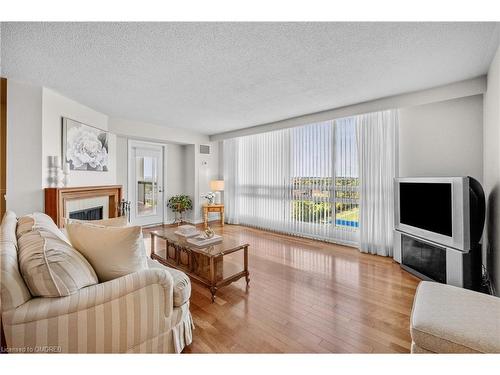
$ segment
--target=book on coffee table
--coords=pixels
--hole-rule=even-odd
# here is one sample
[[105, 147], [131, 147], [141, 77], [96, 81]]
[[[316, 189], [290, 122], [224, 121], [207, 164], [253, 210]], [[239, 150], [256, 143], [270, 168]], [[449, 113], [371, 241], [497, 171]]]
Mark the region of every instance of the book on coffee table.
[[207, 238], [202, 235], [201, 235], [194, 237], [188, 238], [187, 241], [190, 244], [198, 247], [202, 247], [217, 243], [222, 241], [222, 236], [218, 235], [215, 234], [212, 238]]

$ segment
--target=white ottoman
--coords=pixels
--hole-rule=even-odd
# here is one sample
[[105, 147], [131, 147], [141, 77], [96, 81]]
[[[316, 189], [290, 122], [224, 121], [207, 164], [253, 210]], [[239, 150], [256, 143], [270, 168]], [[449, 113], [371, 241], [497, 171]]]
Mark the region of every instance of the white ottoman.
[[411, 353], [500, 353], [500, 298], [448, 285], [438, 283], [423, 281], [418, 286], [413, 305], [410, 324], [412, 342]]

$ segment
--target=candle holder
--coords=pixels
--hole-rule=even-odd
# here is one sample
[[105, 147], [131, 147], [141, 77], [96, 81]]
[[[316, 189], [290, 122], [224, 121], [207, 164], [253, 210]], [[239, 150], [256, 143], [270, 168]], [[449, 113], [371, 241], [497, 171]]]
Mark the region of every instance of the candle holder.
[[63, 178], [60, 160], [60, 156], [49, 156], [48, 165], [48, 179], [47, 177], [49, 187], [61, 187], [63, 183]]

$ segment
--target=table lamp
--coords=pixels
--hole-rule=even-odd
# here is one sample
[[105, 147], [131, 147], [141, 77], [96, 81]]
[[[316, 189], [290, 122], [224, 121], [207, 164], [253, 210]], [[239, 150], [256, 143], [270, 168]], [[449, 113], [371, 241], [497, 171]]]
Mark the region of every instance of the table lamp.
[[221, 204], [221, 194], [220, 192], [224, 190], [224, 180], [212, 180], [210, 183], [210, 189], [214, 192], [215, 196], [215, 204]]

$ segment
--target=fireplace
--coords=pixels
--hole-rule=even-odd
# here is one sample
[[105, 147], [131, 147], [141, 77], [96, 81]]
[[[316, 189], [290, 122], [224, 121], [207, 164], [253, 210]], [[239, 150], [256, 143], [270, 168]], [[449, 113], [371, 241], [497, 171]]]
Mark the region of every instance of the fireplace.
[[95, 207], [69, 212], [69, 218], [71, 219], [84, 220], [99, 220], [103, 219], [103, 206], [98, 206], [100, 207]]
[[120, 203], [122, 195], [122, 185], [108, 185], [106, 186], [70, 187], [52, 188], [45, 188], [45, 213], [52, 217], [55, 223], [61, 228], [63, 227], [65, 218], [71, 218], [70, 213], [101, 207], [103, 208], [100, 214], [103, 219], [112, 218], [116, 217], [120, 215]]

